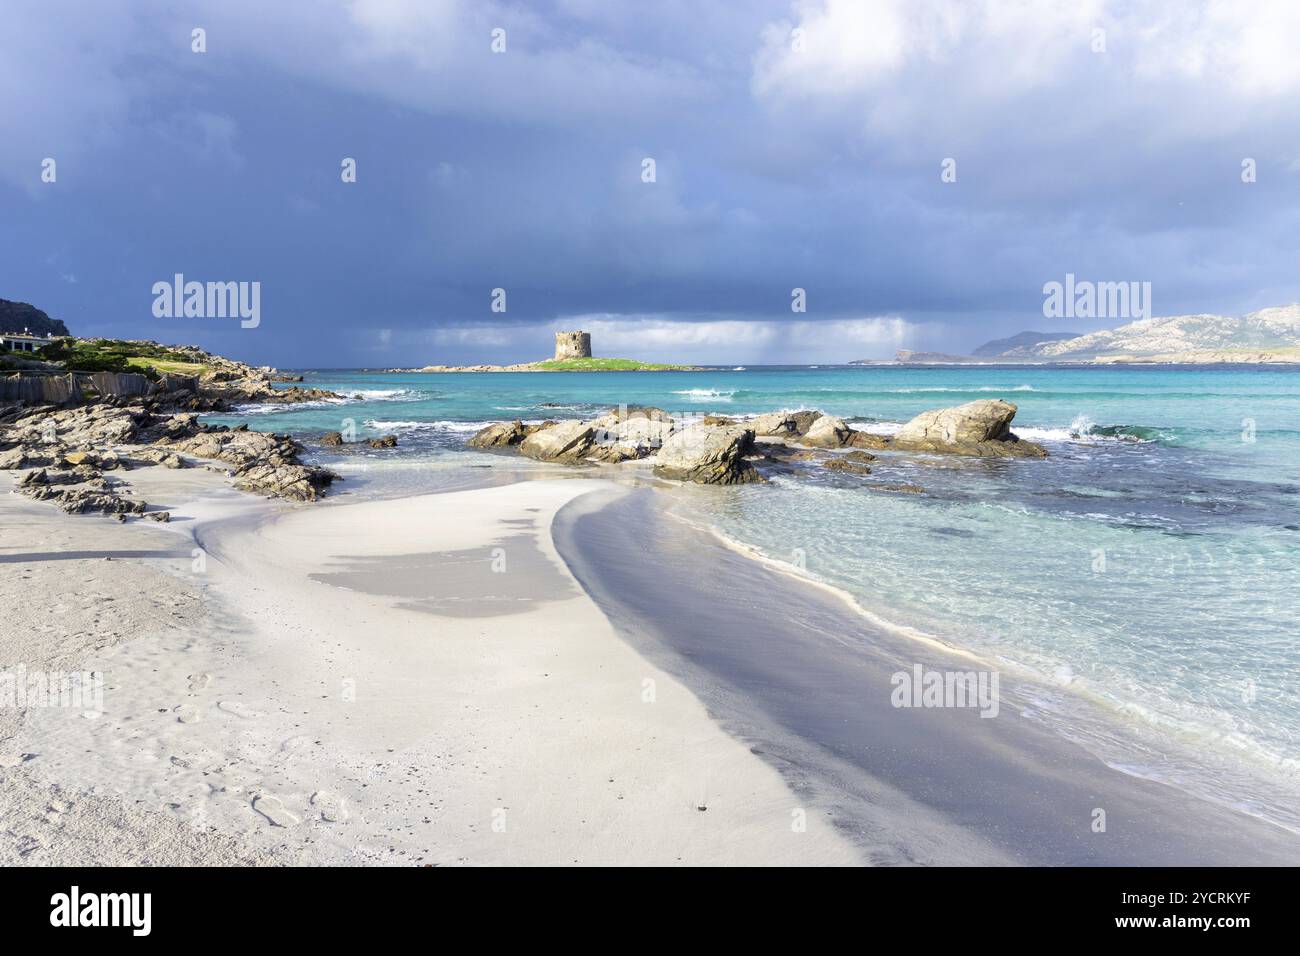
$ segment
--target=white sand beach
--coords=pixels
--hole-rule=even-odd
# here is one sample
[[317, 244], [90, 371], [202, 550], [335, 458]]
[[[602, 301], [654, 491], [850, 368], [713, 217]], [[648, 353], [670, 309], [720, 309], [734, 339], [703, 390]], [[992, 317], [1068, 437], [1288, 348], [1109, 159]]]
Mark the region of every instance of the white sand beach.
[[333, 501], [294, 507], [238, 494], [206, 470], [132, 472], [129, 479], [171, 510], [170, 525], [69, 515], [9, 493], [0, 494], [0, 599], [7, 610], [0, 628], [0, 658], [38, 668], [104, 672], [103, 714], [95, 718], [63, 706], [0, 712], [0, 860], [5, 864], [364, 863], [373, 864], [854, 864], [861, 854], [811, 807], [804, 807], [775, 769], [712, 721], [692, 692], [625, 644], [556, 554], [549, 530], [556, 511], [578, 496], [611, 486], [593, 480], [551, 480], [386, 501]]

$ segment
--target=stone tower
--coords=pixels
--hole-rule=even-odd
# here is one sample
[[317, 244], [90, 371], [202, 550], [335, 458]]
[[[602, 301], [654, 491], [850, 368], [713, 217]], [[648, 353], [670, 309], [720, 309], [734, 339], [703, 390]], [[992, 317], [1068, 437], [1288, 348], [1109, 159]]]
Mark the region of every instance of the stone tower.
[[588, 358], [592, 356], [590, 332], [583, 331], [555, 332], [555, 360], [561, 360], [577, 358]]

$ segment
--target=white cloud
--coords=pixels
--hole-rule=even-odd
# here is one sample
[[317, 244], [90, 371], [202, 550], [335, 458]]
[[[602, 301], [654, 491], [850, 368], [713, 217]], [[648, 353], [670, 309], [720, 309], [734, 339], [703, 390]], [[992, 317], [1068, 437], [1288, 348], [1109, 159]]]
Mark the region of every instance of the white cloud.
[[[1048, 97], [1057, 97], [1058, 115], [1035, 134], [1040, 139], [1068, 140], [1137, 117], [1154, 140], [1167, 139], [1160, 131], [1173, 126], [1182, 138], [1208, 138], [1243, 126], [1242, 106], [1267, 103], [1277, 109], [1300, 90], [1300, 58], [1294, 54], [1292, 39], [1300, 32], [1300, 4], [1290, 0], [1265, 0], [1247, 5], [1220, 0], [798, 0], [791, 20], [768, 24], [754, 62], [750, 88], [768, 107], [824, 110], [843, 126], [857, 129], [868, 148], [877, 136], [907, 137], [928, 144], [945, 134], [950, 142], [1002, 138], [1009, 122], [1025, 123], [1017, 102], [1037, 111]], [[803, 30], [804, 50], [795, 50], [790, 36], [793, 29]], [[1094, 51], [1094, 30], [1104, 31], [1104, 52]]]

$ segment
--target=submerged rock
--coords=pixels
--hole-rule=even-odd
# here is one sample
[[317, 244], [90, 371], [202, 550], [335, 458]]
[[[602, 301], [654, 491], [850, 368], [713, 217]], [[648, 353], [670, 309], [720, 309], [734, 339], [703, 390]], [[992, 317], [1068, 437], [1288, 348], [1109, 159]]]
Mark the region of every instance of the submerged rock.
[[741, 425], [719, 426], [697, 424], [674, 434], [666, 441], [656, 457], [654, 474], [659, 477], [700, 483], [729, 485], [762, 481], [761, 477], [744, 456], [753, 452], [755, 434], [751, 428]]
[[835, 456], [824, 461], [823, 466], [827, 469], [865, 475], [871, 473], [871, 468], [867, 463], [876, 460], [876, 456], [862, 451], [852, 451], [845, 454]]

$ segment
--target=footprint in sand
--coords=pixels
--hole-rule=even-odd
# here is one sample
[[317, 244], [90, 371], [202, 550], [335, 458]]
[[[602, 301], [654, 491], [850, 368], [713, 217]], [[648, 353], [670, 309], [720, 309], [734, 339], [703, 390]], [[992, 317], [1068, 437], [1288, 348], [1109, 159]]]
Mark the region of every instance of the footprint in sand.
[[280, 748], [282, 752], [289, 754], [299, 753], [310, 745], [312, 738], [307, 735], [296, 735], [283, 741]]
[[322, 820], [329, 822], [345, 822], [349, 815], [345, 798], [340, 795], [328, 790], [321, 790], [313, 794], [311, 798], [311, 804], [320, 812]]
[[174, 707], [172, 712], [176, 715], [178, 722], [185, 723], [196, 723], [200, 721], [201, 717], [200, 713], [197, 707], [189, 704], [182, 704]]
[[206, 673], [199, 673], [197, 674], [188, 675], [188, 679], [189, 683], [188, 688], [191, 693], [202, 691], [207, 687], [211, 680], [211, 675]]
[[253, 719], [263, 716], [263, 714], [237, 701], [219, 701], [217, 707], [223, 711], [234, 715], [244, 719]]
[[252, 802], [253, 809], [265, 817], [273, 826], [284, 827], [290, 827], [298, 824], [300, 820], [297, 816], [287, 810], [280, 799], [271, 795], [260, 794], [255, 797]]

